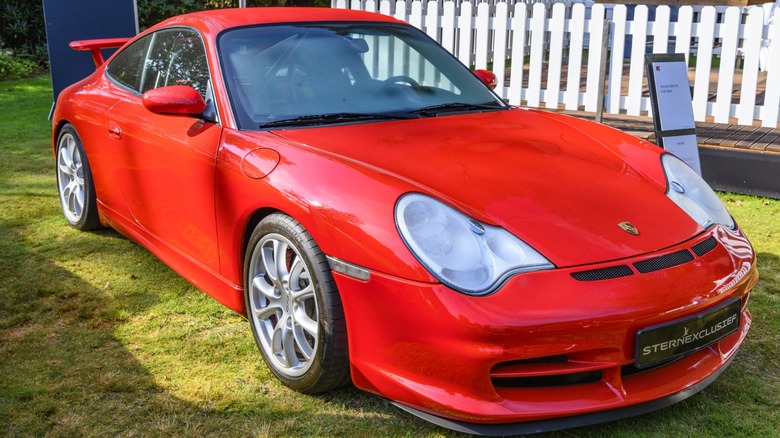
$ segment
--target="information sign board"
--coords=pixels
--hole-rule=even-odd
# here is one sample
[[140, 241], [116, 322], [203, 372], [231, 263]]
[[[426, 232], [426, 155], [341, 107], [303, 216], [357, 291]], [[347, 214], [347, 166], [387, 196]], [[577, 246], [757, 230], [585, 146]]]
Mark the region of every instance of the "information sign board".
[[663, 137], [663, 147], [685, 162], [701, 176], [701, 170], [700, 159], [699, 159], [697, 138], [695, 134], [689, 134], [691, 135], [668, 136]]
[[687, 64], [683, 54], [648, 54], [646, 58], [646, 64], [656, 137], [658, 145], [670, 151], [683, 160], [701, 175], [701, 168], [696, 134]]

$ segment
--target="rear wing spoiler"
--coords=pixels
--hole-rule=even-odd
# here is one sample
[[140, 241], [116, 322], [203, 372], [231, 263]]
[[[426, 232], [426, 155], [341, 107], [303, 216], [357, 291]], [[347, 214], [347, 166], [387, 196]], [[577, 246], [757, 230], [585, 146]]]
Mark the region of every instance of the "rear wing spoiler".
[[122, 46], [132, 38], [129, 37], [122, 38], [95, 39], [91, 40], [79, 40], [70, 42], [69, 47], [74, 50], [81, 51], [90, 51], [94, 62], [96, 66], [96, 68], [101, 66], [105, 61], [101, 50], [108, 48], [118, 48]]

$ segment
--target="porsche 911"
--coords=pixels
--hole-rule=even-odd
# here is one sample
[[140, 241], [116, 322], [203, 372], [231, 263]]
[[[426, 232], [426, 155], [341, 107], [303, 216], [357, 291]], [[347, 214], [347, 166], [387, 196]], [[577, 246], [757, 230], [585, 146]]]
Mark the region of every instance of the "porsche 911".
[[[61, 92], [54, 111], [52, 140], [60, 202], [67, 223], [81, 231], [109, 226], [142, 245], [186, 279], [224, 305], [246, 317], [262, 357], [279, 381], [302, 393], [321, 393], [349, 384], [385, 398], [409, 412], [453, 430], [498, 435], [580, 426], [649, 412], [691, 396], [713, 382], [733, 360], [752, 323], [746, 304], [758, 277], [754, 251], [742, 230], [703, 179], [681, 160], [657, 146], [605, 126], [558, 114], [508, 105], [492, 91], [496, 76], [484, 70], [473, 72], [421, 31], [393, 18], [365, 12], [329, 9], [254, 8], [198, 12], [171, 18], [130, 39], [77, 41], [71, 47], [92, 51], [98, 66], [95, 73]], [[99, 50], [113, 45], [122, 45], [105, 63]]]

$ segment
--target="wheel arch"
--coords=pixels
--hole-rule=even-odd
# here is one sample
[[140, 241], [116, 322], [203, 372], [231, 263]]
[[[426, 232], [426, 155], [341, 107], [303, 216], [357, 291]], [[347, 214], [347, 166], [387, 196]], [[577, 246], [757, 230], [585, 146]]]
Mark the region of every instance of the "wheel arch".
[[[63, 128], [67, 125], [73, 125], [69, 120], [65, 119], [61, 119], [56, 122], [53, 126], [52, 135], [52, 150], [55, 155], [57, 151], [58, 142], [60, 134]], [[74, 130], [78, 133], [78, 131], [74, 125]]]
[[[270, 306], [266, 293], [255, 294], [248, 292], [254, 286], [244, 285], [245, 315], [250, 322], [255, 340], [271, 372], [287, 386], [297, 391], [314, 394], [338, 388], [347, 383], [350, 378], [348, 339], [345, 317], [337, 284], [331, 274], [323, 252], [309, 232], [307, 227], [294, 216], [279, 209], [265, 207], [255, 210], [249, 217], [244, 235], [243, 279], [251, 278], [265, 278], [266, 285], [272, 287], [288, 303], [277, 307], [276, 322], [249, 310]], [[298, 312], [305, 312], [302, 320], [315, 323], [318, 327], [315, 332], [307, 331], [312, 335], [305, 338], [295, 337], [295, 345], [306, 346], [311, 349], [301, 358], [296, 347], [295, 360], [278, 361], [278, 355], [289, 356], [272, 346], [270, 330], [275, 332], [279, 326], [269, 329], [268, 324], [278, 324], [281, 320], [295, 325], [302, 319]], [[301, 271], [307, 275], [294, 280], [292, 268], [287, 271], [290, 281], [268, 280], [267, 271], [271, 278], [282, 279], [278, 260], [285, 260], [290, 249], [286, 245], [279, 253], [275, 244], [272, 251], [273, 263], [259, 263], [265, 268], [258, 268], [258, 257], [266, 258], [266, 250], [259, 256], [255, 249], [260, 247], [266, 239], [285, 241], [303, 261]], [[308, 278], [309, 284], [314, 286], [307, 294], [304, 289], [297, 289], [302, 294], [293, 299], [293, 285], [299, 282], [301, 278]], [[300, 374], [292, 367], [307, 364]], [[290, 258], [285, 262], [295, 266]], [[263, 275], [256, 277], [259, 269]]]
[[[275, 208], [269, 207], [261, 207], [253, 212], [248, 219], [241, 237], [240, 253], [238, 258], [240, 266], [240, 272], [244, 273], [244, 266], [246, 262], [246, 253], [251, 236], [254, 230], [263, 219], [274, 213], [282, 213], [294, 218], [294, 217], [285, 212]], [[241, 280], [241, 285], [245, 292], [246, 288], [245, 279], [242, 273]]]

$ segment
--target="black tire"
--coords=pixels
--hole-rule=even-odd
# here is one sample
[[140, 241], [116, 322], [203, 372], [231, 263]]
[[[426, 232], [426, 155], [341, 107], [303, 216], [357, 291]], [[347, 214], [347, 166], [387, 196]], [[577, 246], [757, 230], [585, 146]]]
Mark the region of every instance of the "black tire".
[[253, 231], [246, 250], [244, 266], [245, 300], [249, 322], [257, 345], [270, 369], [286, 386], [303, 393], [321, 393], [345, 385], [350, 380], [346, 324], [340, 297], [326, 258], [310, 234], [294, 218], [276, 212], [262, 220]]
[[97, 207], [95, 190], [91, 170], [84, 147], [76, 130], [72, 125], [66, 124], [60, 132], [57, 140], [56, 161], [56, 169], [58, 193], [63, 213], [70, 226], [83, 231], [93, 230], [101, 227]]

